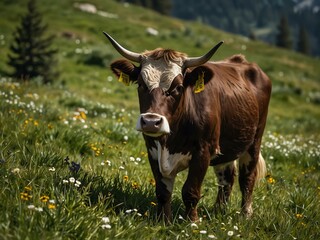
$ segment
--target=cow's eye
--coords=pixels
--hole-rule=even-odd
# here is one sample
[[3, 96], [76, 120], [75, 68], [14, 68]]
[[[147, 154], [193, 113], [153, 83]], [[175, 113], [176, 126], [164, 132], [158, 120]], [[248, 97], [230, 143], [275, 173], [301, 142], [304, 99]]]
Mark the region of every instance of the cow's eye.
[[184, 89], [183, 85], [179, 85], [177, 86], [171, 91], [170, 95], [175, 96], [181, 95]]

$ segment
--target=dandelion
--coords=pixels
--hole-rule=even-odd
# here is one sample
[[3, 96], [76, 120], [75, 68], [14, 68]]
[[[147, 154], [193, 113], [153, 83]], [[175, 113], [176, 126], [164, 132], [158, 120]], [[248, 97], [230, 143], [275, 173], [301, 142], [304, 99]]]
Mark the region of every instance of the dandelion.
[[49, 200], [49, 196], [43, 195], [45, 196], [41, 196], [40, 198], [40, 201], [45, 203]]

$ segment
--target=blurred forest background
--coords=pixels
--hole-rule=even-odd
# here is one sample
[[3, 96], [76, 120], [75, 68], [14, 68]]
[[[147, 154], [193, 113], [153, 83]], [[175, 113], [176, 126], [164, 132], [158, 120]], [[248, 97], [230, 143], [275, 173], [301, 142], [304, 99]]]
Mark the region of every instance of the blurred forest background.
[[125, 0], [128, 2], [146, 7], [151, 8], [163, 14], [172, 16], [187, 20], [197, 20], [201, 22], [229, 32], [246, 36], [252, 39], [259, 39], [271, 44], [301, 52], [305, 54], [316, 56], [320, 56], [320, 50], [318, 46], [320, 45], [320, 0], [265, 0], [261, 1], [249, 0], [226, 0], [222, 1], [216, 0], [199, 0], [195, 1], [191, 0]]

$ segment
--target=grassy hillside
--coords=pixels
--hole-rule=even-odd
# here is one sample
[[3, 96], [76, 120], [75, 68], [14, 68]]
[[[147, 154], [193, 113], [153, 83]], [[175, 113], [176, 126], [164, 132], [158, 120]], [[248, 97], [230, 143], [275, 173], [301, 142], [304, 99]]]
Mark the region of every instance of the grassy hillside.
[[[318, 204], [320, 200], [319, 182], [320, 136], [320, 61], [295, 53], [275, 48], [259, 42], [253, 42], [240, 36], [231, 35], [194, 22], [185, 22], [165, 17], [138, 7], [123, 5], [114, 1], [90, 0], [104, 16], [81, 11], [75, 7], [73, 1], [55, 1], [43, 0], [38, 2], [39, 8], [44, 14], [44, 19], [49, 25], [50, 32], [56, 36], [55, 45], [59, 50], [58, 58], [61, 75], [52, 86], [43, 86], [35, 82], [17, 83], [5, 75], [12, 70], [6, 65], [8, 51], [14, 29], [19, 23], [19, 16], [25, 12], [26, 1], [4, 1], [0, 2], [0, 127], [0, 179], [0, 235], [5, 239], [43, 239], [47, 238], [62, 239], [134, 239], [143, 236], [147, 239], [203, 239], [216, 237], [221, 239], [242, 237], [248, 239], [292, 238], [296, 237], [317, 239], [320, 235]], [[155, 221], [155, 206], [154, 181], [150, 170], [142, 137], [134, 129], [136, 118], [139, 112], [135, 86], [126, 87], [116, 81], [109, 68], [110, 61], [121, 57], [113, 50], [101, 31], [107, 31], [122, 44], [132, 50], [138, 52], [159, 47], [172, 48], [196, 56], [204, 53], [220, 40], [226, 41], [212, 60], [220, 60], [237, 53], [245, 54], [247, 59], [258, 63], [272, 79], [273, 91], [267, 128], [263, 145], [263, 152], [268, 164], [268, 176], [257, 189], [254, 202], [255, 214], [249, 222], [239, 215], [240, 195], [236, 185], [226, 216], [213, 214], [213, 201], [216, 195], [216, 182], [212, 171], [208, 171], [199, 208], [200, 216], [204, 219], [195, 226], [180, 217], [183, 212], [181, 189], [186, 173], [181, 173], [177, 178], [173, 200], [174, 224], [166, 227]], [[159, 36], [152, 36], [145, 33], [148, 26], [159, 30]]]

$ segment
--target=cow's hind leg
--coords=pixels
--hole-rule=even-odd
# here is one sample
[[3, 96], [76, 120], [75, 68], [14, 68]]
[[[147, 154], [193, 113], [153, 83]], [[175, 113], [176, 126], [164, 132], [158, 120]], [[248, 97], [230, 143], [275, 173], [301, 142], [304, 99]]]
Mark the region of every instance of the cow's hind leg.
[[263, 158], [260, 153], [260, 149], [257, 151], [252, 147], [245, 153], [240, 157], [239, 162], [239, 183], [242, 194], [242, 201], [241, 206], [242, 212], [246, 217], [250, 217], [253, 213], [252, 204], [252, 195], [254, 186], [257, 180], [265, 176], [266, 170], [266, 166]]
[[223, 210], [229, 199], [232, 189], [234, 183], [234, 179], [236, 171], [236, 166], [235, 168], [236, 161], [235, 161], [224, 164], [221, 164], [213, 167], [218, 180], [218, 193], [215, 205], [217, 211], [223, 211]]

